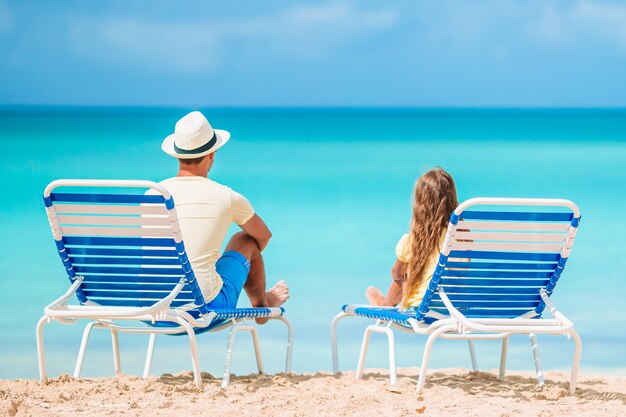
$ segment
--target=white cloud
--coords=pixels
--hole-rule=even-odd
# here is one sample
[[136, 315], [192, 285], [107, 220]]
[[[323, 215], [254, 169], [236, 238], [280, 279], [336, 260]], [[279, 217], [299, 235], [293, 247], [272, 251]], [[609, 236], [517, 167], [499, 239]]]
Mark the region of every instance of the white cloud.
[[587, 0], [569, 3], [562, 10], [558, 10], [551, 6], [545, 6], [537, 20], [528, 25], [529, 32], [542, 40], [552, 43], [576, 42], [580, 37], [591, 38], [598, 38], [607, 43], [616, 45], [626, 50], [626, 4], [610, 4], [599, 2], [591, 2]]
[[542, 40], [557, 43], [563, 40], [564, 36], [564, 19], [553, 7], [547, 6], [540, 12], [541, 14], [537, 20], [530, 23], [529, 26], [529, 32]]
[[608, 40], [612, 40], [618, 42], [621, 46], [626, 47], [626, 4], [605, 4], [594, 2], [585, 1], [578, 4], [572, 11], [572, 19], [603, 36]]
[[215, 43], [217, 36], [214, 29], [208, 24], [158, 23], [126, 18], [112, 18], [92, 21], [77, 19], [70, 27], [70, 43], [85, 57], [99, 63], [110, 62], [111, 56], [115, 62], [123, 61], [125, 65], [140, 63], [144, 67], [154, 70], [163, 69], [173, 69], [185, 72], [209, 70], [216, 67], [215, 56]]
[[218, 68], [225, 57], [232, 42], [237, 42], [245, 48], [247, 42], [255, 49], [262, 43], [268, 51], [280, 58], [284, 56], [311, 59], [324, 57], [357, 39], [364, 38], [394, 25], [397, 19], [396, 13], [385, 10], [363, 10], [350, 3], [332, 3], [321, 5], [300, 6], [270, 15], [234, 19], [175, 22], [141, 20], [137, 18], [120, 18], [75, 19], [71, 25], [70, 38], [73, 45], [85, 56], [106, 61], [107, 56], [115, 55], [123, 57], [127, 64], [149, 65], [153, 68], [169, 69], [190, 73], [210, 71]]
[[255, 18], [244, 22], [240, 30], [231, 30], [228, 36], [233, 38], [248, 39], [264, 39], [268, 47], [272, 49], [274, 53], [307, 60], [314, 60], [325, 56], [360, 38], [366, 38], [396, 24], [397, 18], [395, 12], [366, 10], [357, 9], [352, 3], [329, 3], [324, 5], [308, 6], [302, 6], [281, 12], [275, 16], [262, 18]]

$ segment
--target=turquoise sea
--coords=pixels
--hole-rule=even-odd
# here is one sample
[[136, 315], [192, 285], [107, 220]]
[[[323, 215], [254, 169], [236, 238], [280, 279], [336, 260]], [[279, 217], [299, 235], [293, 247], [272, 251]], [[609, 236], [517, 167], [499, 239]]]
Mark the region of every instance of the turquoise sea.
[[[626, 208], [626, 110], [360, 109], [236, 109], [203, 109], [213, 126], [231, 131], [232, 141], [218, 153], [210, 176], [247, 196], [275, 234], [265, 254], [269, 282], [285, 279], [293, 291], [286, 310], [296, 329], [294, 367], [296, 371], [330, 370], [329, 322], [343, 303], [364, 303], [363, 292], [368, 285], [387, 286], [397, 240], [409, 225], [411, 189], [416, 178], [428, 168], [439, 165], [453, 174], [461, 200], [479, 196], [571, 198], [580, 207], [583, 218], [571, 258], [554, 296], [555, 304], [575, 322], [583, 340], [582, 372], [626, 373], [626, 311], [624, 307], [626, 257], [621, 238], [626, 235], [623, 213]], [[60, 108], [0, 108], [0, 171], [3, 187], [0, 196], [1, 241], [0, 249], [0, 378], [36, 378], [35, 326], [44, 306], [65, 291], [68, 282], [54, 248], [40, 194], [48, 182], [60, 178], [148, 179], [157, 181], [176, 174], [176, 162], [160, 150], [161, 140], [173, 130], [174, 123], [190, 109]], [[53, 324], [45, 329], [49, 374], [72, 373], [82, 327]], [[153, 373], [175, 372], [192, 369], [185, 338], [162, 337], [157, 343]], [[86, 359], [84, 376], [113, 375], [110, 337], [103, 332], [94, 334]], [[267, 370], [280, 372], [284, 359], [284, 328], [276, 322], [261, 328], [261, 342]], [[365, 320], [344, 320], [339, 332], [341, 369], [354, 369]], [[562, 337], [539, 337], [545, 371], [569, 368], [574, 344]], [[221, 375], [226, 342], [226, 332], [199, 336], [202, 370]], [[466, 346], [463, 342], [437, 341], [431, 367], [470, 367]], [[147, 338], [137, 335], [121, 335], [123, 371], [140, 375]], [[398, 364], [402, 367], [419, 366], [424, 338], [400, 333], [398, 337]], [[533, 365], [528, 338], [519, 336], [511, 340], [509, 368], [530, 371]], [[235, 349], [234, 373], [242, 374], [254, 372], [250, 337], [242, 334]], [[478, 342], [477, 347], [481, 369], [497, 368], [500, 347], [494, 342]], [[383, 367], [387, 365], [386, 342], [375, 335], [366, 366]]]

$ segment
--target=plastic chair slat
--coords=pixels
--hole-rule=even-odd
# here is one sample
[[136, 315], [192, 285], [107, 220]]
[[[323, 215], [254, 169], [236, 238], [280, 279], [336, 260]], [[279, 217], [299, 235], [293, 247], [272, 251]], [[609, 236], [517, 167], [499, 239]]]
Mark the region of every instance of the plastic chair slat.
[[89, 205], [85, 204], [55, 204], [54, 205], [56, 213], [73, 214], [123, 215], [145, 215], [158, 216], [162, 218], [167, 218], [168, 212], [164, 205], [97, 205], [93, 204]]
[[[90, 298], [90, 301], [94, 302], [100, 305], [106, 306], [129, 307], [143, 307], [150, 306], [161, 300], [157, 299], [148, 300], [150, 299], [139, 300], [137, 299], [118, 299], [98, 298]], [[171, 304], [172, 307], [178, 307], [189, 304], [189, 301], [183, 300], [174, 300]]]
[[466, 220], [498, 220], [531, 221], [547, 221], [551, 222], [560, 221], [571, 221], [573, 217], [573, 213], [569, 213], [523, 212], [488, 211], [483, 211], [465, 210], [460, 215], [461, 219]]
[[84, 274], [83, 282], [92, 282], [115, 283], [160, 283], [158, 284], [168, 283], [177, 284], [180, 280], [180, 276], [171, 276], [167, 275], [157, 276], [127, 275], [117, 275], [95, 274]]
[[509, 294], [514, 295], [539, 295], [540, 286], [524, 287], [492, 287], [470, 286], [464, 285], [442, 284], [443, 288], [445, 289], [446, 295], [450, 296], [452, 294], [492, 294], [505, 295]]
[[461, 250], [451, 250], [448, 258], [489, 259], [514, 260], [539, 261], [543, 261], [547, 262], [554, 261], [558, 261], [560, 257], [560, 253], [550, 253], [516, 252], [494, 251]]
[[71, 255], [107, 256], [116, 257], [169, 257], [178, 259], [178, 253], [174, 250], [148, 249], [131, 249], [123, 248], [75, 247], [66, 247], [67, 253]]
[[[466, 317], [471, 318], [495, 317], [502, 318], [513, 318], [518, 317], [534, 309], [526, 309], [522, 308], [523, 309], [464, 309], [460, 310]], [[448, 309], [435, 307], [430, 309], [431, 310], [444, 315], [449, 315]]]
[[508, 231], [549, 231], [553, 232], [558, 231], [567, 231], [571, 224], [562, 222], [557, 223], [541, 222], [536, 222], [502, 221], [466, 221], [460, 220], [456, 230], [485, 231], [501, 230]]
[[172, 236], [172, 232], [170, 228], [160, 227], [103, 227], [98, 226], [94, 227], [78, 226], [60, 226], [61, 233], [65, 236], [83, 236], [87, 237], [114, 236], [124, 237], [128, 236], [133, 237], [152, 237], [167, 238]]
[[[449, 293], [446, 289], [446, 294], [450, 300], [454, 302], [457, 301], [503, 301], [526, 302], [537, 302], [541, 300], [539, 294], [475, 294]], [[435, 292], [431, 302], [441, 301], [439, 294]]]
[[147, 226], [170, 227], [171, 224], [169, 218], [164, 216], [153, 216], [149, 217], [143, 216], [106, 216], [100, 215], [96, 216], [76, 215], [57, 215], [58, 220], [61, 225], [80, 225], [111, 226]]
[[[510, 301], [505, 301], [453, 301], [454, 307], [460, 310], [467, 308], [498, 308], [502, 309], [515, 308], [524, 308], [528, 309], [536, 307], [540, 301]], [[445, 307], [443, 301], [432, 300], [431, 303], [431, 308], [438, 307], [443, 308]]]
[[483, 277], [506, 278], [514, 278], [518, 279], [527, 278], [550, 278], [553, 273], [550, 271], [545, 272], [543, 271], [538, 272], [536, 271], [510, 271], [488, 270], [462, 269], [446, 269], [442, 273], [442, 277]]
[[132, 274], [155, 275], [165, 275], [184, 276], [184, 271], [180, 268], [144, 268], [122, 267], [89, 266], [81, 265], [74, 265], [74, 268], [77, 273], [108, 273], [113, 274], [117, 273], [122, 274]]
[[128, 194], [108, 194], [86, 193], [51, 193], [50, 197], [53, 202], [71, 202], [82, 203], [86, 202], [95, 203], [160, 203], [164, 203], [166, 199], [161, 195]]
[[[154, 299], [159, 300], [167, 296], [169, 292], [163, 291], [117, 291], [95, 290], [84, 289], [85, 296], [92, 297], [102, 297], [118, 299]], [[193, 295], [189, 292], [182, 292], [177, 295], [176, 299], [183, 299], [193, 301]]]
[[529, 287], [538, 288], [545, 287], [549, 281], [548, 279], [514, 279], [504, 278], [500, 279], [496, 278], [488, 278], [483, 279], [479, 278], [448, 278], [444, 277], [441, 281], [440, 285], [457, 286], [486, 286], [493, 287], [491, 286], [510, 287]]
[[[170, 292], [175, 287], [176, 283], [163, 284], [145, 283], [123, 283], [113, 282], [109, 283], [103, 282], [85, 282], [84, 280], [81, 286], [84, 290], [106, 290], [129, 291], [165, 291]], [[186, 286], [183, 291], [189, 291], [188, 287]]]
[[563, 244], [527, 242], [490, 242], [480, 241], [476, 242], [455, 240], [453, 243], [453, 250], [470, 251], [505, 251], [514, 253], [517, 252], [535, 252], [542, 253], [546, 252], [559, 253], [562, 248]]
[[111, 246], [134, 247], [139, 247], [148, 246], [164, 248], [174, 248], [176, 244], [173, 238], [151, 238], [129, 237], [106, 237], [64, 236], [63, 241], [65, 245], [99, 246]]
[[74, 256], [70, 255], [70, 259], [74, 265], [149, 265], [180, 265], [180, 262], [178, 258], [166, 258], [130, 257], [125, 258], [123, 257], [94, 257]]
[[446, 265], [446, 269], [460, 268], [461, 269], [470, 269], [509, 270], [547, 270], [552, 271], [556, 268], [557, 264], [552, 262], [548, 263], [525, 263], [497, 262], [463, 262], [449, 261]]

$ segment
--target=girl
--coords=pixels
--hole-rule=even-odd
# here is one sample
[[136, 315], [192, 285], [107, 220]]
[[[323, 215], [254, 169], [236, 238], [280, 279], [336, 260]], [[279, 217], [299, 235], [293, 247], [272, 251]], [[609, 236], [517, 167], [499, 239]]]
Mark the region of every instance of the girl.
[[365, 294], [370, 304], [376, 306], [395, 306], [400, 303], [402, 308], [407, 308], [419, 305], [435, 269], [451, 213], [458, 205], [455, 183], [449, 173], [438, 167], [423, 174], [415, 183], [414, 192], [413, 210], [409, 233], [403, 235], [396, 247], [396, 253], [397, 259], [391, 270], [392, 281], [386, 296], [377, 288], [372, 286], [368, 287]]

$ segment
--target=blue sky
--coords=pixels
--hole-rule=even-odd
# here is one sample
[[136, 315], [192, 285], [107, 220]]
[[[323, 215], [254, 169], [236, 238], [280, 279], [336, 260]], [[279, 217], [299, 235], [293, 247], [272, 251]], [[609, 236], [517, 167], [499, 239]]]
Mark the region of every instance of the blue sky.
[[248, 1], [225, 2], [203, 1], [66, 1], [0, 0], [0, 104], [207, 106], [626, 106], [626, 2], [581, 0], [557, 1], [415, 1]]

